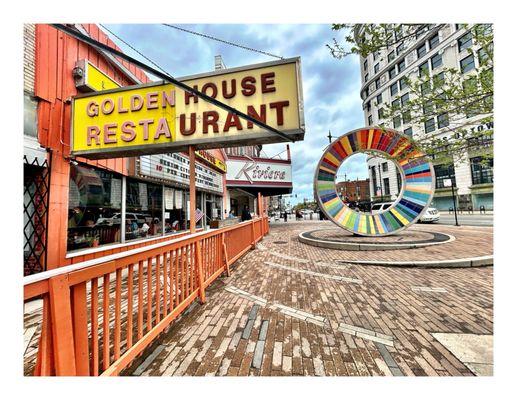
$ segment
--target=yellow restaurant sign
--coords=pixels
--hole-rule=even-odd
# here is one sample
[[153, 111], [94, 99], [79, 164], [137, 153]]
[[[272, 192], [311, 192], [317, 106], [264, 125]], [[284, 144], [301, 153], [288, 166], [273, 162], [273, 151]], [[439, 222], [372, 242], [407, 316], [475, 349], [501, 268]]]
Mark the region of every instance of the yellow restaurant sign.
[[[184, 151], [192, 144], [197, 150], [255, 144], [282, 142], [282, 138], [169, 84], [161, 82], [114, 89], [75, 97], [73, 103], [72, 134], [72, 154], [93, 158], [103, 158]], [[299, 57], [284, 60], [216, 71], [210, 73], [182, 78], [182, 81], [204, 93], [268, 124], [287, 134], [294, 140], [303, 140], [304, 132], [303, 107]]]

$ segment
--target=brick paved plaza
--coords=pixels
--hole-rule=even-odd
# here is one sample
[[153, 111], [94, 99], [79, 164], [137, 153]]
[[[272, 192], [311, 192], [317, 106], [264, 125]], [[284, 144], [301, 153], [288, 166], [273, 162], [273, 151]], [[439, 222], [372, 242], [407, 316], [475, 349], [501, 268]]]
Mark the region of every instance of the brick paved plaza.
[[491, 374], [491, 361], [466, 362], [464, 353], [453, 351], [446, 341], [491, 343], [493, 328], [493, 267], [459, 268], [395, 268], [349, 264], [341, 261], [363, 257], [369, 259], [398, 260], [402, 259], [439, 260], [492, 254], [492, 228], [419, 225], [409, 228], [416, 231], [437, 231], [457, 236], [457, 240], [442, 245], [419, 249], [367, 252], [329, 250], [298, 243], [297, 235], [305, 230], [334, 227], [331, 222], [307, 222], [272, 223], [270, 234], [251, 251], [232, 267], [232, 277], [219, 279], [207, 290], [207, 302], [203, 305], [195, 304], [125, 372], [129, 375], [149, 375], [286, 376], [295, 375], [338, 376], [417, 375], [467, 376]]

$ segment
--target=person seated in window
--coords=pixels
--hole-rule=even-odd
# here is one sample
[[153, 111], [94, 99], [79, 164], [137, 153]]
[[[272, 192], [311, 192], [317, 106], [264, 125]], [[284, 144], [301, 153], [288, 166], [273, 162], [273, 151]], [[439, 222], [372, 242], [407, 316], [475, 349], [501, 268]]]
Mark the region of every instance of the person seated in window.
[[242, 222], [243, 221], [251, 220], [252, 218], [251, 214], [249, 210], [248, 206], [244, 206], [241, 218]]
[[90, 227], [96, 226], [95, 225], [95, 221], [96, 219], [94, 214], [90, 211], [86, 211], [84, 214], [84, 216], [81, 222], [83, 226]]
[[155, 235], [161, 233], [161, 223], [159, 219], [158, 218], [154, 218], [151, 224], [150, 230], [150, 235]]
[[145, 236], [144, 237], [148, 235], [150, 228], [150, 227], [145, 221], [142, 225], [141, 229], [140, 227], [141, 236]]

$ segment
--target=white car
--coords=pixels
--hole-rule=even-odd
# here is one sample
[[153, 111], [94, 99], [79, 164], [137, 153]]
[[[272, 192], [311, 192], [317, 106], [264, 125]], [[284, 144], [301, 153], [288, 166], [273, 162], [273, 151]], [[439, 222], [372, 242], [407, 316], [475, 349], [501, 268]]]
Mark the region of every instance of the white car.
[[432, 207], [428, 207], [422, 216], [420, 217], [419, 222], [438, 222], [440, 218], [440, 215], [437, 209]]
[[[440, 215], [437, 209], [432, 207], [428, 207], [424, 213], [417, 222], [438, 222], [440, 218]], [[389, 208], [393, 204], [391, 201], [387, 203], [378, 203], [373, 205], [371, 211], [372, 209], [372, 214], [378, 214], [383, 211]]]

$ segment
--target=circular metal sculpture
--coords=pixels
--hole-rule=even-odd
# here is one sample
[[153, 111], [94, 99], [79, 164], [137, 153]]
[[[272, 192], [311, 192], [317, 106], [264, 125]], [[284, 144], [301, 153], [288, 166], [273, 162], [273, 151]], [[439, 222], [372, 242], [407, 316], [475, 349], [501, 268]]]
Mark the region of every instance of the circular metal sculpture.
[[[376, 128], [362, 128], [345, 134], [330, 144], [320, 160], [316, 170], [314, 181], [315, 198], [324, 214], [337, 225], [353, 233], [364, 236], [384, 236], [396, 233], [408, 227], [419, 219], [431, 202], [434, 193], [435, 181], [434, 170], [432, 165], [427, 158], [411, 139], [393, 130]], [[402, 180], [401, 190], [397, 199], [389, 208], [378, 213], [373, 214], [356, 211], [350, 208], [342, 201], [337, 192], [335, 182], [337, 172], [341, 164], [351, 155], [364, 152], [377, 154], [389, 158], [395, 163], [400, 173]]]

